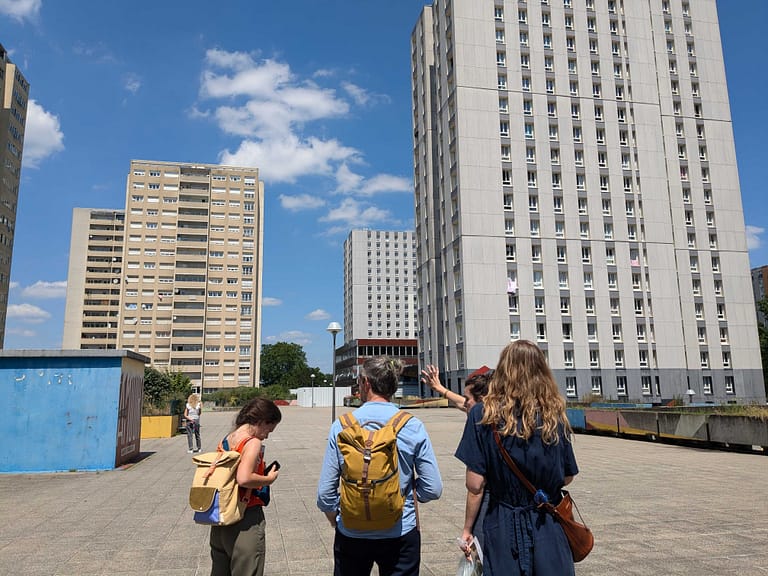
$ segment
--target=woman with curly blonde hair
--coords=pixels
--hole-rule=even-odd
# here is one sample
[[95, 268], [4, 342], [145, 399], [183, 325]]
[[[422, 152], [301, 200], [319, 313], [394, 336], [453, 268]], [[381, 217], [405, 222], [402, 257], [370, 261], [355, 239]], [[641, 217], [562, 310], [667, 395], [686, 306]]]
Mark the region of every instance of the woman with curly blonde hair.
[[[537, 506], [544, 499], [555, 505], [560, 501], [562, 488], [571, 482], [578, 471], [572, 447], [572, 431], [566, 416], [565, 403], [542, 351], [532, 342], [521, 340], [509, 344], [502, 352], [483, 403], [475, 406], [470, 412], [456, 456], [466, 465], [467, 500], [462, 538], [468, 544], [472, 539], [472, 528], [479, 510], [484, 490], [490, 492], [490, 503], [482, 528], [484, 536], [484, 574], [566, 576], [575, 574], [570, 548], [562, 529], [547, 512]], [[496, 431], [502, 445], [528, 480], [539, 490], [535, 499], [507, 465], [494, 438]]]

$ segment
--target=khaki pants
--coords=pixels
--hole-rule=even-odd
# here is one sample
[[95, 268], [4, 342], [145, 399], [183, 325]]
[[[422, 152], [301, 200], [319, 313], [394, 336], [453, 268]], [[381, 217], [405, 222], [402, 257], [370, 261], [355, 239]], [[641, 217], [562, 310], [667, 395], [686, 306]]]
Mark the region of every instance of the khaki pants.
[[210, 540], [212, 563], [211, 576], [263, 576], [265, 560], [265, 520], [262, 506], [255, 506], [247, 509], [243, 519], [236, 524], [229, 526], [212, 526], [210, 536]]

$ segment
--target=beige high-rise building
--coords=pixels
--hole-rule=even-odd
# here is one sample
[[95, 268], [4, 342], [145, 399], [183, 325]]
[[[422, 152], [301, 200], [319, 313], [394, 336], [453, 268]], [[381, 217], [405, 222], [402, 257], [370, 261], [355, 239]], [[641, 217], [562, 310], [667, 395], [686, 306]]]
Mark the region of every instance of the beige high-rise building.
[[0, 145], [2, 160], [0, 164], [0, 348], [4, 346], [5, 329], [11, 266], [23, 149], [29, 91], [29, 84], [15, 65], [11, 62], [5, 49], [0, 44]]
[[455, 391], [469, 372], [483, 364], [494, 365], [502, 348], [513, 339], [530, 339], [544, 349], [564, 395], [571, 399], [592, 397], [656, 403], [690, 397], [696, 402], [764, 401], [764, 392], [732, 125], [715, 0], [494, 0], [436, 0], [421, 13], [411, 41], [420, 361], [439, 365]]
[[[188, 374], [196, 391], [212, 392], [222, 388], [259, 385], [263, 240], [263, 185], [255, 168], [134, 160], [128, 174], [125, 212], [76, 210], [74, 216], [65, 326], [65, 347], [109, 347], [114, 340], [112, 318], [116, 316], [116, 346], [149, 356], [155, 368]], [[113, 260], [103, 259], [109, 252]]]
[[73, 212], [65, 313], [62, 349], [116, 349], [120, 311], [120, 296], [123, 284], [124, 211], [75, 208]]

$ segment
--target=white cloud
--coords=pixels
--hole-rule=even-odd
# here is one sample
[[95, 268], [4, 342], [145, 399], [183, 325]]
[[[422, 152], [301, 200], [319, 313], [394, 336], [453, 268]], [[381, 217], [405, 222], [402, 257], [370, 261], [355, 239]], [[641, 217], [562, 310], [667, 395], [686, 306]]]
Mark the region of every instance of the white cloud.
[[343, 82], [341, 85], [345, 92], [360, 106], [365, 106], [369, 104], [373, 105], [379, 103], [384, 103], [389, 102], [389, 97], [385, 95], [371, 93], [365, 89], [350, 82]]
[[14, 281], [10, 281], [12, 282], [9, 282], [9, 289], [14, 289], [19, 287], [19, 282]]
[[255, 59], [251, 54], [213, 49], [206, 53], [200, 85], [200, 99], [213, 101], [210, 114], [224, 133], [243, 138], [235, 150], [227, 149], [220, 153], [220, 163], [258, 167], [263, 178], [270, 182], [295, 182], [297, 178], [312, 175], [333, 176], [341, 163], [360, 161], [360, 152], [331, 137], [320, 137], [302, 133], [310, 122], [347, 117], [350, 110], [350, 95], [359, 101], [365, 97], [364, 89], [351, 85], [338, 88], [321, 86], [317, 82], [333, 77], [328, 70], [318, 70], [312, 78], [301, 78], [295, 75], [288, 64], [272, 59]]
[[117, 59], [105, 43], [100, 41], [92, 44], [86, 44], [82, 42], [78, 42], [73, 45], [72, 50], [76, 56], [88, 58], [98, 63], [103, 64], [116, 63]]
[[20, 22], [26, 19], [32, 21], [37, 19], [42, 5], [42, 0], [0, 0], [0, 14], [8, 16]]
[[6, 335], [11, 334], [25, 338], [31, 338], [37, 336], [37, 332], [33, 330], [27, 329], [15, 328], [11, 328], [6, 331]]
[[309, 320], [319, 321], [320, 320], [326, 320], [330, 318], [330, 314], [326, 311], [322, 309], [317, 309], [307, 314], [305, 318]]
[[30, 323], [40, 323], [45, 321], [52, 317], [50, 313], [36, 306], [29, 304], [15, 304], [13, 305], [8, 305], [7, 312], [7, 317], [19, 319], [20, 321]]
[[278, 306], [282, 305], [282, 300], [272, 297], [263, 297], [262, 300], [262, 307], [269, 307]]
[[23, 163], [25, 167], [37, 168], [40, 162], [49, 156], [64, 149], [63, 141], [64, 136], [61, 130], [58, 116], [48, 112], [34, 100], [30, 99], [28, 103], [23, 159]]
[[747, 246], [748, 250], [753, 250], [757, 249], [761, 247], [762, 243], [761, 235], [765, 232], [765, 228], [749, 225], [747, 225], [746, 228]]
[[361, 175], [352, 172], [346, 163], [342, 163], [338, 168], [335, 175], [337, 183], [337, 192], [346, 193], [350, 193], [359, 189], [364, 179]]
[[337, 97], [333, 89], [323, 88], [311, 81], [301, 81], [295, 77], [287, 64], [268, 59], [257, 62], [245, 53], [229, 53], [218, 50], [209, 50], [206, 56], [206, 68], [202, 75], [200, 94], [203, 99], [226, 99], [231, 102], [239, 97], [245, 97], [245, 103], [223, 106], [217, 110], [216, 116], [223, 131], [242, 136], [253, 136], [262, 138], [279, 136], [309, 121], [342, 116], [349, 112], [349, 103]]
[[407, 178], [386, 174], [379, 174], [366, 180], [361, 188], [360, 193], [365, 196], [373, 195], [382, 192], [413, 192], [412, 180]]
[[353, 99], [357, 104], [361, 105], [365, 105], [370, 101], [371, 97], [365, 89], [358, 86], [352, 83], [348, 82], [343, 82], [342, 87]]
[[321, 198], [307, 194], [301, 194], [296, 196], [284, 195], [280, 195], [279, 198], [281, 205], [284, 209], [289, 210], [294, 212], [315, 209], [323, 206], [327, 203]]
[[289, 330], [276, 335], [269, 336], [265, 339], [270, 342], [290, 342], [302, 345], [302, 346], [307, 345], [312, 343], [312, 334], [296, 330]]
[[319, 69], [313, 73], [313, 77], [316, 78], [325, 78], [332, 77], [336, 75], [335, 71], [334, 71], [330, 69]]
[[329, 211], [327, 215], [321, 218], [320, 221], [332, 223], [343, 222], [349, 227], [358, 228], [368, 227], [381, 222], [393, 222], [391, 212], [371, 205], [367, 206], [352, 198], [345, 198], [339, 206]]
[[140, 77], [136, 74], [132, 73], [128, 73], [123, 76], [123, 85], [126, 90], [132, 94], [136, 94], [142, 86], [142, 81]]
[[412, 192], [412, 180], [407, 178], [386, 174], [379, 174], [367, 179], [351, 170], [346, 162], [339, 165], [335, 175], [337, 185], [336, 192], [350, 195], [365, 196], [372, 196], [379, 193], [396, 192]]
[[193, 106], [187, 110], [187, 116], [192, 119], [208, 118], [211, 114], [209, 110], [200, 110], [197, 106]]
[[24, 288], [22, 291], [22, 297], [28, 298], [47, 299], [66, 298], [66, 293], [67, 281], [56, 281], [52, 282], [38, 281], [33, 284]]
[[220, 160], [222, 164], [258, 167], [263, 178], [275, 182], [295, 182], [297, 178], [312, 174], [330, 174], [332, 170], [332, 163], [349, 158], [357, 154], [356, 150], [344, 146], [336, 140], [320, 140], [312, 137], [301, 142], [294, 134], [288, 134], [282, 139], [264, 140], [258, 141], [244, 140], [235, 152], [225, 151], [221, 154]]

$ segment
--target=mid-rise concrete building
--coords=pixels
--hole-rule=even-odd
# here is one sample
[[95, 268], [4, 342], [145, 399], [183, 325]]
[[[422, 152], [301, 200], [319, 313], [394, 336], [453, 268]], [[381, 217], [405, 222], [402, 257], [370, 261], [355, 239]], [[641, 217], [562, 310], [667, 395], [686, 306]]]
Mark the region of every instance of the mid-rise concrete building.
[[0, 146], [2, 158], [0, 165], [0, 348], [4, 346], [5, 329], [17, 207], [29, 92], [29, 84], [17, 66], [11, 62], [4, 47], [0, 44]]
[[660, 0], [648, 3], [625, 0], [437, 0], [424, 9], [413, 31], [411, 44], [417, 256], [419, 283], [418, 334], [421, 364], [438, 364], [454, 391], [478, 365], [495, 365], [500, 351], [510, 340], [530, 339], [543, 348], [565, 396], [660, 402], [694, 393], [696, 402], [763, 401], [764, 393], [735, 151], [715, 0]]
[[416, 327], [416, 276], [414, 232], [410, 231], [383, 231], [362, 229], [351, 231], [344, 244], [344, 335], [346, 343], [359, 339], [415, 339]]
[[74, 215], [65, 326], [65, 347], [113, 347], [116, 333], [116, 348], [135, 351], [151, 359], [153, 367], [186, 373], [197, 391], [209, 392], [236, 386], [258, 386], [259, 378], [263, 244], [263, 186], [256, 168], [137, 160], [131, 162], [124, 211], [76, 210]]
[[120, 296], [124, 286], [123, 267], [124, 226], [125, 214], [123, 210], [106, 210], [75, 208], [73, 212], [62, 349], [97, 349], [116, 350], [120, 310]]

